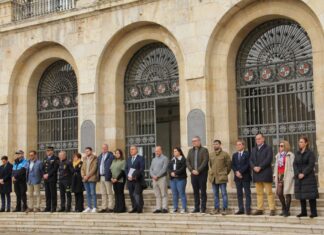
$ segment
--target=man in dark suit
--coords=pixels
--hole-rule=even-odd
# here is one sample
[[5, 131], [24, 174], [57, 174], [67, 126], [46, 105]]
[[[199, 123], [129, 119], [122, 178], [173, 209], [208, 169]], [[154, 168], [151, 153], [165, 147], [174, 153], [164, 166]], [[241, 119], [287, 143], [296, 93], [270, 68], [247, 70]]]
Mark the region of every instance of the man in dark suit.
[[142, 213], [144, 204], [143, 197], [143, 186], [145, 182], [144, 173], [145, 166], [145, 162], [143, 156], [138, 155], [138, 150], [136, 146], [131, 146], [130, 149], [130, 155], [127, 160], [125, 168], [125, 172], [127, 176], [127, 185], [129, 192], [131, 200], [132, 206], [132, 210], [128, 213]]
[[274, 196], [272, 191], [273, 173], [272, 169], [273, 151], [271, 147], [265, 143], [265, 139], [263, 134], [257, 134], [255, 138], [256, 144], [257, 146], [252, 149], [250, 161], [250, 166], [253, 171], [253, 181], [255, 182], [257, 197], [257, 210], [253, 215], [263, 215], [264, 206], [263, 197], [264, 191], [266, 191], [268, 202], [270, 209], [270, 216], [275, 216], [275, 207]]
[[245, 144], [244, 140], [237, 140], [236, 143], [236, 148], [237, 152], [232, 155], [232, 169], [234, 173], [234, 179], [236, 186], [237, 190], [237, 194], [238, 204], [239, 209], [235, 214], [237, 215], [244, 214], [243, 195], [243, 188], [245, 195], [246, 199], [245, 208], [245, 213], [248, 215], [252, 214], [251, 213], [251, 192], [250, 183], [251, 179], [250, 162], [250, 155], [248, 151], [245, 151]]
[[112, 152], [110, 152], [107, 144], [103, 144], [102, 147], [102, 153], [99, 155], [98, 160], [98, 177], [100, 184], [101, 193], [102, 199], [102, 208], [99, 212], [99, 213], [110, 212], [108, 213], [113, 212], [114, 206], [114, 201], [113, 186], [111, 180], [111, 176], [112, 178], [110, 167], [114, 157]]
[[[192, 143], [193, 147], [189, 150], [187, 158], [187, 167], [191, 174], [191, 181], [194, 194], [195, 207], [192, 213], [200, 213], [200, 205], [201, 207], [201, 212], [204, 213], [206, 212], [206, 207], [207, 197], [206, 190], [208, 174], [208, 168], [209, 154], [208, 149], [201, 146], [201, 142], [200, 137], [197, 136], [192, 139]], [[200, 200], [200, 192], [201, 194], [201, 203]]]
[[48, 147], [46, 151], [47, 156], [43, 163], [43, 170], [44, 176], [43, 174], [45, 188], [46, 206], [44, 212], [54, 212], [56, 211], [57, 203], [57, 177], [59, 165], [59, 158], [55, 156], [54, 155], [54, 148], [52, 147]]

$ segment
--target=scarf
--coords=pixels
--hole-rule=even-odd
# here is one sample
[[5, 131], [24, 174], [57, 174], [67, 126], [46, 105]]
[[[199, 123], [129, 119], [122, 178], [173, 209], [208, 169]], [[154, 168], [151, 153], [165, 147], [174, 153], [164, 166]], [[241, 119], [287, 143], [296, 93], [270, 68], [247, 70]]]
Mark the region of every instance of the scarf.
[[74, 168], [82, 161], [80, 159], [76, 161], [73, 161], [73, 166]]
[[286, 151], [285, 153], [284, 151], [280, 153], [278, 160], [278, 165], [279, 167], [283, 167], [284, 165], [284, 160], [286, 156]]

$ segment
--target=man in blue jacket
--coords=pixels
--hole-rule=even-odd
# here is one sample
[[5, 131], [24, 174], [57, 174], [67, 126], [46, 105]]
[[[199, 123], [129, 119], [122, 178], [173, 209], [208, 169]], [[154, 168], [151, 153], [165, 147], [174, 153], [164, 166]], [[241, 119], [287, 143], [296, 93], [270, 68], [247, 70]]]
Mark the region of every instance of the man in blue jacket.
[[138, 150], [136, 146], [131, 146], [130, 149], [130, 155], [127, 160], [125, 170], [125, 172], [127, 176], [127, 185], [131, 199], [132, 209], [129, 213], [143, 213], [143, 208], [144, 204], [143, 197], [143, 190], [145, 183], [144, 173], [145, 165], [144, 157], [138, 154]]
[[[29, 207], [26, 212], [40, 212], [40, 194], [41, 182], [43, 175], [43, 165], [41, 161], [37, 158], [37, 154], [35, 150], [31, 150], [29, 153], [29, 159], [26, 165], [27, 188], [28, 194], [28, 201]], [[35, 206], [34, 202], [36, 198], [36, 204]]]
[[[248, 215], [252, 214], [251, 213], [251, 192], [250, 183], [251, 179], [250, 160], [250, 155], [248, 151], [245, 151], [245, 144], [244, 140], [237, 140], [236, 143], [236, 148], [237, 152], [234, 153], [232, 157], [232, 168], [234, 175], [234, 180], [236, 185], [237, 191], [237, 196], [239, 210], [234, 214], [238, 215], [246, 213]], [[243, 198], [243, 188], [244, 190], [246, 201], [245, 205], [245, 209], [244, 211]]]
[[15, 154], [15, 160], [13, 166], [12, 176], [12, 180], [14, 184], [14, 189], [16, 196], [16, 207], [14, 211], [15, 212], [17, 212], [26, 211], [28, 207], [27, 206], [27, 197], [26, 193], [27, 189], [26, 178], [26, 168], [25, 168], [27, 161], [24, 156], [24, 152], [22, 150], [18, 150]]
[[101, 193], [102, 199], [102, 209], [98, 212], [100, 213], [109, 212], [109, 213], [113, 212], [114, 206], [114, 199], [113, 188], [111, 180], [112, 175], [111, 174], [111, 169], [110, 171], [111, 164], [114, 158], [114, 156], [112, 152], [110, 152], [107, 144], [103, 144], [102, 147], [102, 152], [98, 157], [98, 178], [100, 182]]

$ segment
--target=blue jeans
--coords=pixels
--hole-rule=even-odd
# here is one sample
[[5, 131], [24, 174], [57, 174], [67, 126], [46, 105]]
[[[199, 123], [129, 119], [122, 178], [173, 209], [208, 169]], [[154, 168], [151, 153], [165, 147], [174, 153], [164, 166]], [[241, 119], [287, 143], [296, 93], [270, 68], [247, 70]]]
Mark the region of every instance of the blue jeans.
[[[96, 189], [96, 183], [94, 182], [84, 182], [84, 186], [86, 191], [87, 202], [88, 208], [93, 209], [93, 208], [97, 208], [97, 204]], [[92, 203], [93, 201], [93, 205], [92, 207]]]
[[221, 189], [222, 196], [223, 202], [223, 209], [227, 209], [228, 207], [228, 200], [226, 186], [227, 184], [225, 183], [221, 184], [217, 184], [213, 183], [212, 185], [214, 196], [214, 208], [216, 209], [220, 209], [219, 196], [219, 189]]
[[178, 202], [180, 196], [182, 204], [182, 209], [186, 210], [187, 208], [187, 200], [185, 191], [186, 187], [187, 181], [186, 179], [171, 179], [170, 182], [171, 189], [172, 191], [173, 203], [173, 207], [174, 209], [178, 209]]

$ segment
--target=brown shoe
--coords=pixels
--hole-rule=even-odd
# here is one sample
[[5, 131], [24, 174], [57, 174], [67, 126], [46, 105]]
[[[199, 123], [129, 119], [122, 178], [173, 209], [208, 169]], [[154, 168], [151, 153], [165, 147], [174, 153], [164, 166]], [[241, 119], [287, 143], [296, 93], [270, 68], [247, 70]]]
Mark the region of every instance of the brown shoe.
[[255, 215], [255, 216], [259, 215], [263, 215], [263, 211], [261, 210], [257, 210], [251, 215]]
[[40, 212], [42, 211], [38, 208], [34, 209], [34, 212]]
[[269, 215], [271, 216], [275, 216], [276, 215], [275, 210], [271, 210]]
[[33, 209], [29, 208], [28, 207], [25, 211], [26, 213], [33, 212]]

